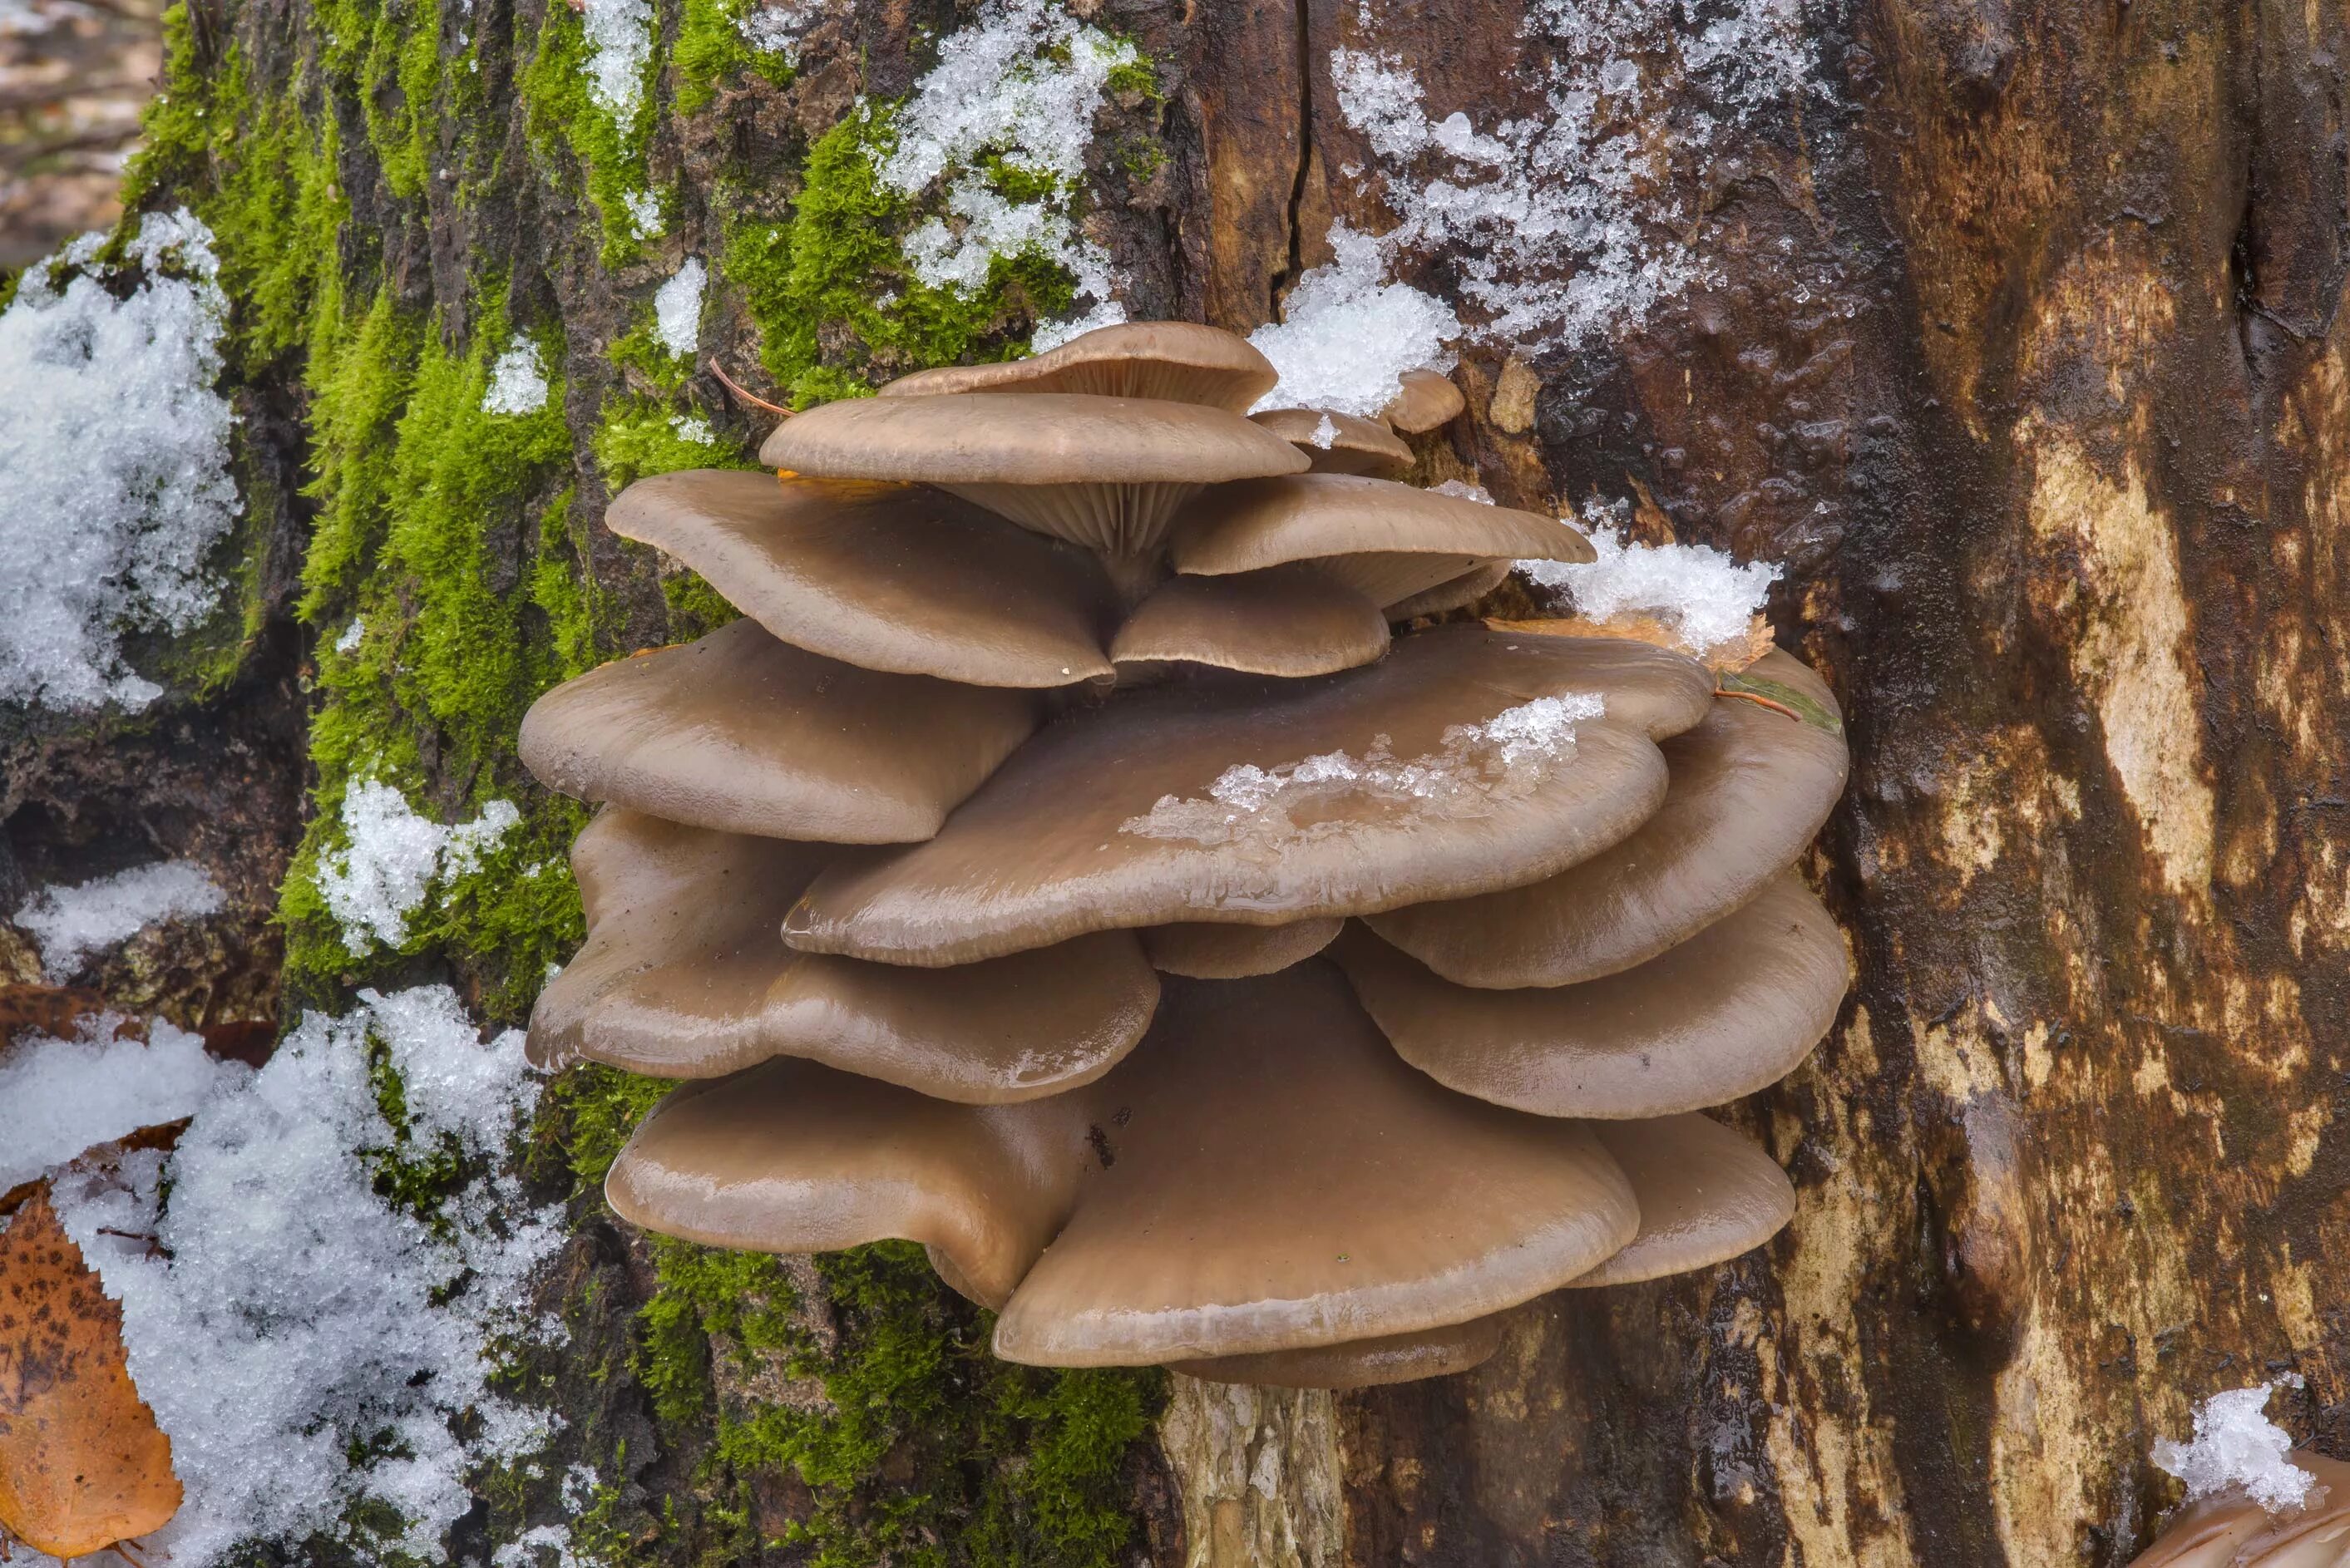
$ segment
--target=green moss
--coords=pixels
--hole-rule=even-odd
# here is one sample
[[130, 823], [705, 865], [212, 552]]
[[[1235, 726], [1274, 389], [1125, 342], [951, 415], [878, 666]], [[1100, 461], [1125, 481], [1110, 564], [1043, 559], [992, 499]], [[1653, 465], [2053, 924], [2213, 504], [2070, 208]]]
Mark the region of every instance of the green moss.
[[651, 52], [641, 85], [642, 99], [638, 112], [625, 124], [595, 101], [588, 88], [588, 66], [591, 52], [581, 17], [566, 5], [550, 5], [536, 40], [536, 51], [518, 78], [533, 151], [566, 187], [584, 188], [598, 213], [603, 235], [601, 260], [606, 267], [619, 267], [640, 258], [644, 251], [626, 200], [649, 189], [650, 108], [658, 80], [660, 51]]
[[745, 75], [756, 76], [778, 87], [788, 85], [794, 74], [791, 67], [780, 55], [752, 49], [742, 35], [740, 24], [745, 9], [744, 0], [683, 0], [673, 53], [677, 84], [673, 107], [678, 114], [693, 114], [708, 105], [721, 84]]

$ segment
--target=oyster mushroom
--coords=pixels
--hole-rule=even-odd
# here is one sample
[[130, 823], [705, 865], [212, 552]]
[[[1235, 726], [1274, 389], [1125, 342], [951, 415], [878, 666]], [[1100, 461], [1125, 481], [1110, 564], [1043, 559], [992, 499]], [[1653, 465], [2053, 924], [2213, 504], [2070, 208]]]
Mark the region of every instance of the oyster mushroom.
[[2317, 1483], [2302, 1509], [2272, 1514], [2238, 1487], [2192, 1502], [2173, 1518], [2153, 1544], [2132, 1562], [2131, 1568], [2350, 1568], [2350, 1465], [2308, 1449], [2296, 1449], [2290, 1456], [2292, 1462], [2315, 1478]]
[[782, 914], [816, 870], [842, 852], [834, 846], [754, 837], [681, 826], [614, 806], [583, 831], [572, 855], [589, 927], [587, 945], [539, 996], [527, 1040], [532, 1061], [551, 1069], [583, 1058], [660, 1077], [716, 1077], [779, 1055], [799, 1056], [949, 1100], [998, 1104], [1053, 1094], [1100, 1076], [1140, 1039], [1156, 1006], [1159, 984], [1134, 933], [1107, 932], [988, 962], [940, 970], [891, 970], [856, 960], [799, 954], [782, 946], [776, 932]]
[[1643, 644], [1512, 637], [1463, 624], [1404, 639], [1381, 664], [1316, 680], [1148, 688], [1060, 720], [1023, 748], [927, 843], [821, 873], [786, 919], [785, 939], [798, 948], [922, 966], [958, 963], [1057, 941], [1090, 930], [1203, 919], [1276, 926], [1307, 917], [1358, 913], [1524, 882], [1585, 859], [1632, 833], [1661, 801], [1667, 775], [1657, 741], [1694, 724], [1711, 706], [1711, 678], [1692, 659]]
[[1173, 1363], [1174, 1369], [1205, 1380], [1303, 1388], [1358, 1388], [1443, 1376], [1468, 1370], [1491, 1358], [1499, 1348], [1506, 1314], [1496, 1314], [1417, 1334], [1387, 1336], [1295, 1350]]
[[1218, 576], [1305, 560], [1385, 607], [1395, 607], [1495, 562], [1531, 558], [1581, 562], [1595, 558], [1584, 535], [1555, 519], [1358, 476], [1315, 472], [1224, 485], [1192, 501], [1175, 520], [1170, 557], [1178, 572]]
[[1420, 369], [1404, 371], [1399, 379], [1399, 390], [1382, 411], [1382, 417], [1396, 430], [1410, 435], [1423, 434], [1456, 419], [1465, 409], [1465, 397], [1449, 378], [1434, 370]]
[[1445, 980], [1357, 925], [1333, 951], [1369, 1012], [1403, 1058], [1453, 1089], [1535, 1114], [1613, 1118], [1658, 1116], [1719, 1104], [1767, 1086], [1794, 1069], [1832, 1026], [1846, 984], [1844, 947], [1827, 913], [1792, 872], [1783, 872], [1758, 898], [1660, 955], [1631, 969], [1575, 985], [1503, 990], [1470, 988]]
[[1312, 472], [1365, 475], [1391, 480], [1408, 471], [1414, 460], [1412, 452], [1382, 423], [1345, 414], [1312, 409], [1282, 409], [1250, 415], [1253, 421], [1289, 441], [1310, 461]]
[[1513, 562], [1497, 558], [1472, 567], [1460, 575], [1387, 607], [1388, 618], [1398, 621], [1435, 615], [1471, 605], [1492, 591], [1510, 575]]
[[1765, 1242], [1792, 1219], [1795, 1209], [1794, 1188], [1782, 1169], [1751, 1141], [1701, 1115], [1690, 1113], [1657, 1119], [1592, 1124], [1600, 1141], [1629, 1179], [1639, 1208], [1639, 1230], [1637, 1238], [1572, 1283], [1582, 1288], [1637, 1282], [1727, 1261]]
[[1204, 980], [1233, 980], [1276, 972], [1321, 952], [1337, 938], [1346, 922], [1335, 917], [1319, 917], [1273, 927], [1204, 922], [1183, 922], [1147, 928], [1140, 933], [1146, 954], [1153, 968], [1166, 973]]
[[1220, 577], [1171, 576], [1138, 605], [1114, 638], [1109, 654], [1121, 672], [1164, 663], [1191, 663], [1255, 674], [1294, 678], [1326, 674], [1370, 663], [1385, 653], [1390, 641], [1387, 618], [1361, 593], [1303, 563]]
[[882, 397], [987, 391], [1050, 392], [1187, 402], [1243, 414], [1276, 384], [1279, 376], [1270, 361], [1244, 339], [1218, 329], [1187, 322], [1126, 323], [1095, 329], [1045, 353], [1014, 361], [918, 371], [889, 382], [878, 390]]
[[[1488, 895], [1378, 913], [1367, 921], [1381, 937], [1450, 981], [1480, 987], [1562, 986], [1607, 974], [1650, 960], [1760, 893], [1808, 845], [1842, 792], [1848, 763], [1840, 732], [1750, 701], [1717, 699], [1701, 724], [1665, 743], [1673, 782], [1662, 805], [1642, 827], [1609, 850], [1557, 875]], [[1792, 657], [1774, 650], [1748, 672], [1781, 683], [1834, 716], [1835, 703], [1824, 682]]]
[[924, 677], [871, 671], [795, 649], [744, 618], [687, 645], [609, 662], [546, 693], [525, 716], [517, 746], [522, 761], [544, 784], [581, 799], [613, 802], [680, 823], [755, 835], [843, 843], [903, 842], [931, 837], [951, 809], [1029, 737], [1043, 716], [1037, 698], [1014, 689], [959, 686]]
[[657, 547], [697, 572], [781, 640], [868, 670], [925, 675], [979, 685], [1053, 688], [1110, 675], [1103, 638], [1115, 615], [1111, 587], [1092, 557], [924, 486], [775, 478], [773, 474], [707, 470], [659, 474], [630, 486], [612, 504], [606, 521], [614, 533]]
[[1307, 460], [1287, 442], [1232, 412], [1199, 404], [1157, 400], [991, 391], [843, 400], [810, 409], [778, 425], [762, 448], [762, 462], [803, 474], [833, 479], [911, 481], [936, 485], [1030, 529], [1098, 551], [1119, 581], [1132, 580], [1160, 546], [1175, 511], [1206, 484], [1303, 472]]

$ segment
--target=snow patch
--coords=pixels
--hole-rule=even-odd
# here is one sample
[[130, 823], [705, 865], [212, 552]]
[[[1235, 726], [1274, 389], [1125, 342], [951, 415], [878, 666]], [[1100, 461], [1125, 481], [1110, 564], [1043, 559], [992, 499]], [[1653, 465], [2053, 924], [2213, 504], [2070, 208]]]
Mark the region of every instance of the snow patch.
[[1208, 787], [1205, 797], [1162, 796], [1148, 814], [1128, 818], [1119, 830], [1143, 837], [1257, 847], [1329, 837], [1350, 830], [1357, 809], [1368, 803], [1409, 804], [1423, 820], [1456, 819], [1485, 815], [1498, 801], [1523, 797], [1575, 754], [1575, 725], [1605, 717], [1604, 697], [1580, 692], [1547, 696], [1503, 710], [1483, 723], [1451, 725], [1441, 733], [1439, 751], [1408, 759], [1396, 758], [1389, 737], [1379, 734], [1360, 759], [1339, 750], [1271, 767], [1242, 763], [1226, 769]]
[[652, 52], [654, 15], [651, 0], [584, 0], [583, 25], [590, 47], [586, 65], [589, 91], [593, 100], [624, 127], [632, 122], [642, 99], [644, 74]]
[[225, 895], [203, 868], [191, 862], [172, 861], [140, 867], [77, 885], [41, 890], [10, 918], [32, 935], [41, 950], [45, 974], [53, 982], [63, 981], [80, 968], [84, 958], [120, 943], [148, 927], [173, 919], [215, 914], [225, 905]]
[[520, 415], [537, 411], [546, 406], [550, 389], [536, 342], [518, 333], [494, 364], [482, 405], [485, 412], [499, 415]]
[[26, 1181], [99, 1144], [116, 1141], [139, 1129], [186, 1117], [251, 1070], [207, 1056], [201, 1037], [159, 1020], [149, 1026], [147, 1040], [113, 1038], [123, 1019], [109, 1013], [83, 1020], [78, 1034], [69, 1039], [31, 1033], [0, 1044], [0, 1192]]
[[[1067, 270], [1076, 279], [1078, 297], [1092, 302], [1080, 327], [1040, 330], [1035, 347], [1045, 348], [1087, 329], [1126, 318], [1113, 298], [1117, 282], [1107, 252], [1077, 230], [1073, 209], [1111, 71], [1141, 58], [1134, 47], [1043, 0], [989, 0], [973, 22], [946, 38], [938, 63], [920, 82], [895, 117], [896, 144], [877, 170], [884, 185], [910, 198], [943, 182], [945, 216], [929, 219], [905, 236], [901, 249], [920, 281], [967, 295], [983, 286], [993, 259], [1032, 253]], [[1045, 194], [1014, 201], [991, 183], [990, 164], [1044, 183]]]
[[451, 880], [477, 869], [481, 857], [520, 821], [519, 810], [510, 800], [492, 800], [473, 822], [446, 826], [417, 814], [398, 787], [371, 779], [348, 787], [339, 808], [348, 845], [321, 864], [317, 881], [328, 910], [340, 927], [345, 946], [355, 956], [363, 956], [378, 943], [398, 948], [406, 939], [408, 919], [436, 881]]
[[213, 387], [222, 372], [220, 348], [226, 311], [209, 229], [183, 210], [146, 215], [127, 250], [141, 281], [119, 298], [120, 274], [92, 265], [102, 236], [87, 235], [27, 271], [0, 321], [0, 701], [84, 711], [110, 702], [136, 710], [161, 695], [161, 688], [129, 669], [119, 644], [124, 631], [187, 632], [213, 607], [218, 587], [203, 563], [240, 511], [228, 463], [233, 411]]
[[1304, 275], [1284, 302], [1283, 320], [1258, 327], [1249, 341], [1273, 363], [1281, 379], [1254, 408], [1310, 407], [1366, 418], [1377, 416], [1396, 395], [1400, 374], [1421, 366], [1448, 370], [1456, 362], [1445, 345], [1461, 333], [1460, 320], [1449, 305], [1406, 285], [1387, 282], [1380, 241], [1335, 221], [1328, 234], [1336, 259]]
[[1308, 436], [1309, 443], [1318, 450], [1328, 451], [1337, 439], [1338, 431], [1329, 413], [1324, 412]]
[[[2291, 1461], [2291, 1436], [2266, 1417], [2264, 1410], [2275, 1386], [2268, 1383], [2214, 1395], [2194, 1412], [2191, 1441], [2157, 1440], [2151, 1455], [2157, 1467], [2186, 1482], [2189, 1502], [2231, 1489], [2240, 1489], [2262, 1508], [2274, 1514], [2303, 1507], [2317, 1478]], [[2303, 1383], [2297, 1374], [2282, 1380], [2296, 1388]]]
[[698, 414], [678, 414], [671, 417], [671, 424], [673, 431], [686, 441], [706, 445], [714, 445], [717, 441], [716, 434], [705, 417]]
[[1428, 488], [1430, 493], [1451, 496], [1487, 505], [1496, 504], [1491, 493], [1482, 485], [1458, 479], [1449, 479]]
[[1601, 525], [1590, 533], [1596, 559], [1586, 565], [1553, 561], [1519, 561], [1515, 568], [1537, 586], [1566, 591], [1579, 615], [1599, 621], [1627, 614], [1649, 616], [1675, 634], [1688, 651], [1700, 658], [1718, 648], [1742, 640], [1782, 568], [1761, 561], [1740, 565], [1725, 553], [1707, 546], [1677, 544], [1649, 546], [1629, 544], [1617, 530]]
[[1335, 49], [1330, 60], [1341, 113], [1377, 155], [1387, 202], [1400, 222], [1383, 240], [1390, 253], [1442, 254], [1457, 270], [1461, 302], [1479, 317], [1474, 333], [1489, 341], [1579, 348], [1618, 330], [1700, 278], [1701, 263], [1682, 239], [1695, 218], [1685, 194], [1690, 171], [1673, 167], [1675, 149], [1711, 149], [1743, 124], [1786, 108], [1812, 75], [1814, 35], [1804, 26], [1801, 0], [1728, 0], [1724, 6], [1657, 5], [1647, 0], [1536, 0], [1523, 24], [1523, 50], [1544, 103], [1542, 112], [1479, 128], [1463, 112], [1432, 117], [1417, 78], [1402, 59], [1374, 47]]
[[332, 646], [335, 651], [340, 654], [348, 655], [357, 650], [364, 639], [366, 625], [364, 618], [355, 618], [338, 636]]
[[744, 40], [754, 50], [782, 56], [790, 66], [798, 67], [800, 43], [820, 20], [824, 7], [822, 0], [775, 0], [770, 4], [754, 8], [739, 18], [738, 30]]
[[[159, 1023], [156, 1047], [175, 1075], [172, 1107], [194, 1118], [174, 1150], [130, 1154], [115, 1173], [68, 1174], [56, 1184], [59, 1217], [122, 1306], [131, 1376], [171, 1440], [187, 1501], [172, 1521], [142, 1542], [177, 1568], [212, 1568], [256, 1541], [298, 1549], [313, 1532], [337, 1533], [348, 1510], [364, 1500], [395, 1507], [406, 1523], [400, 1549], [438, 1562], [442, 1533], [473, 1505], [465, 1475], [482, 1463], [516, 1460], [545, 1445], [548, 1422], [492, 1389], [494, 1345], [561, 1333], [528, 1313], [528, 1278], [561, 1244], [561, 1209], [533, 1207], [512, 1178], [476, 1173], [440, 1206], [438, 1225], [385, 1202], [373, 1185], [388, 1151], [456, 1152], [473, 1172], [494, 1165], [538, 1095], [516, 1030], [484, 1043], [450, 989], [432, 985], [385, 996], [363, 991], [352, 1014], [308, 1014], [260, 1070], [217, 1064], [200, 1079], [186, 1039]], [[42, 1098], [0, 1095], [0, 1148], [16, 1148], [63, 1099], [118, 1104], [121, 1057], [46, 1047]], [[411, 1124], [409, 1143], [382, 1117], [370, 1075], [371, 1050], [400, 1075]]]
[[656, 336], [671, 355], [691, 360], [696, 351], [707, 279], [707, 269], [699, 258], [688, 257], [655, 294]]
[[657, 238], [665, 233], [665, 221], [659, 197], [650, 191], [634, 191], [624, 194], [622, 202], [636, 239], [646, 240]]

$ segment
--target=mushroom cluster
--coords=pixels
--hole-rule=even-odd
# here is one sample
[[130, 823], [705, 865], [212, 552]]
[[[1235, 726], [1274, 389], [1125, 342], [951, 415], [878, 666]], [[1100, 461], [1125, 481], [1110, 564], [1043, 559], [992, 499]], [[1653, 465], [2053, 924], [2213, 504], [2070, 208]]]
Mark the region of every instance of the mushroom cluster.
[[[1638, 640], [1419, 620], [1479, 598], [1517, 558], [1590, 559], [1567, 523], [1394, 483], [1413, 457], [1388, 422], [1301, 410], [1245, 416], [1276, 376], [1244, 340], [1201, 326], [1109, 327], [1030, 360], [922, 373], [789, 419], [762, 451], [775, 474], [695, 471], [640, 481], [610, 507], [610, 526], [696, 569], [746, 616], [697, 642], [615, 661], [547, 693], [525, 721], [522, 757], [549, 786], [605, 805], [573, 850], [590, 934], [533, 1016], [532, 1054], [687, 1080], [639, 1128], [608, 1180], [612, 1206], [639, 1225], [716, 1246], [802, 1252], [897, 1237], [922, 1242], [945, 1282], [994, 1312], [997, 1355], [1045, 1366], [1170, 1364], [1209, 1377], [1335, 1387], [1458, 1371], [1492, 1354], [1503, 1314], [1549, 1290], [1638, 1281], [1731, 1257], [1767, 1239], [1793, 1212], [1792, 1187], [1760, 1148], [1699, 1113], [1788, 1073], [1829, 1028], [1846, 983], [1839, 935], [1792, 867], [1842, 790], [1846, 756], [1827, 689], [1778, 651], [1744, 671], [1734, 701], [1699, 658]], [[1430, 376], [1399, 392], [1392, 423], [1431, 425], [1459, 410], [1458, 393]]]
[[2350, 1466], [2311, 1450], [2293, 1450], [2288, 1461], [2312, 1477], [2311, 1490], [2303, 1504], [2271, 1510], [2238, 1485], [2193, 1501], [2174, 1517], [2154, 1544], [2132, 1562], [2131, 1568], [2350, 1568]]

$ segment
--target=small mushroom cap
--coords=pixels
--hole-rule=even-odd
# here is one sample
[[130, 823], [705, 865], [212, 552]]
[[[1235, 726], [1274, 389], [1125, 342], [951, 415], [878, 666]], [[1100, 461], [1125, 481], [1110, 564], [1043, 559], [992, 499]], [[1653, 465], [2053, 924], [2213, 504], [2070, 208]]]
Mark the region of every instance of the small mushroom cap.
[[[1349, 415], [1310, 409], [1280, 409], [1250, 415], [1252, 421], [1283, 437], [1306, 456], [1315, 472], [1364, 475], [1391, 480], [1408, 471], [1415, 459], [1411, 450], [1382, 424]], [[1330, 433], [1326, 441], [1316, 440], [1326, 426]]]
[[1086, 1091], [1003, 1106], [964, 1106], [804, 1061], [780, 1058], [731, 1077], [696, 1082], [673, 1093], [640, 1125], [607, 1178], [606, 1195], [615, 1211], [633, 1224], [707, 1245], [780, 1253], [835, 1250], [888, 1238], [914, 1240], [953, 1257], [961, 1288], [985, 1305], [1002, 1303], [1061, 1225], [1076, 1189]]
[[2291, 1461], [2318, 1481], [2303, 1509], [2273, 1515], [2238, 1488], [2194, 1501], [2175, 1516], [2150, 1547], [2133, 1561], [2130, 1568], [2350, 1568], [2350, 1465], [2304, 1449], [2291, 1453]]
[[1722, 1262], [1763, 1243], [1793, 1219], [1795, 1204], [1793, 1186], [1777, 1164], [1748, 1139], [1699, 1114], [1690, 1113], [1648, 1121], [1588, 1123], [1626, 1174], [1638, 1196], [1640, 1219], [1638, 1238], [1573, 1283], [1579, 1287], [1633, 1283]]
[[1102, 636], [1114, 618], [1115, 594], [1094, 559], [933, 489], [703, 469], [639, 480], [613, 502], [606, 521], [614, 532], [660, 549], [706, 577], [720, 593], [785, 641], [866, 669], [923, 675], [977, 685], [1055, 687], [1110, 675]]
[[572, 850], [590, 929], [582, 951], [541, 993], [528, 1040], [533, 1061], [550, 1069], [584, 1058], [656, 1076], [713, 1077], [780, 1055], [801, 1056], [937, 1097], [979, 1104], [1013, 1102], [1061, 1092], [1101, 1076], [1141, 1038], [1155, 1007], [1159, 983], [1133, 932], [1104, 932], [991, 961], [949, 969], [907, 970], [789, 950], [777, 933], [782, 915], [816, 869], [841, 853], [837, 847], [716, 832], [608, 806], [582, 834]]
[[1465, 398], [1450, 378], [1432, 370], [1421, 369], [1405, 371], [1399, 379], [1399, 390], [1381, 412], [1389, 424], [1407, 434], [1421, 434], [1451, 421], [1465, 410]]
[[[1369, 917], [1373, 930], [1446, 978], [1465, 985], [1501, 988], [1577, 983], [1647, 961], [1755, 896], [1804, 849], [1841, 794], [1849, 763], [1838, 733], [1746, 701], [1717, 699], [1702, 724], [1666, 743], [1673, 781], [1664, 805], [1634, 836], [1557, 876], [1474, 898], [1412, 907]], [[1825, 683], [1791, 656], [1773, 651], [1749, 670], [1797, 691], [1833, 715], [1836, 709]]]
[[1601, 979], [1561, 987], [1497, 990], [1457, 986], [1355, 925], [1333, 953], [1367, 1008], [1404, 1059], [1459, 1092], [1538, 1115], [1618, 1118], [1659, 1116], [1726, 1102], [1769, 1085], [1794, 1069], [1832, 1026], [1846, 985], [1846, 957], [1835, 926], [1793, 871], [1782, 873], [1758, 898], [1652, 961]]
[[1165, 581], [1137, 607], [1112, 641], [1111, 658], [1119, 667], [1166, 662], [1189, 662], [1254, 674], [1295, 678], [1326, 674], [1372, 662], [1385, 653], [1389, 642], [1388, 624], [1378, 607], [1350, 587], [1303, 563], [1222, 577], [1174, 576]]
[[1195, 403], [1243, 414], [1276, 384], [1279, 376], [1271, 362], [1243, 338], [1219, 328], [1185, 322], [1126, 323], [1095, 329], [1042, 354], [1006, 362], [921, 370], [890, 381], [878, 390], [884, 397], [984, 391], [1080, 394]]
[[[1711, 703], [1712, 677], [1686, 657], [1638, 643], [1512, 637], [1461, 624], [1403, 639], [1380, 664], [1307, 681], [1227, 681], [1143, 689], [1062, 719], [1026, 745], [925, 845], [833, 868], [818, 877], [785, 922], [792, 945], [899, 963], [953, 964], [1061, 940], [1087, 930], [1208, 919], [1269, 926], [1514, 885], [1585, 859], [1631, 832], [1661, 801], [1666, 768], [1653, 741], [1697, 722]], [[1599, 718], [1573, 718], [1596, 698], [1606, 705]]]
[[1314, 472], [1224, 485], [1194, 498], [1175, 519], [1170, 557], [1178, 572], [1221, 576], [1306, 559], [1384, 606], [1399, 604], [1497, 559], [1592, 560], [1595, 555], [1585, 535], [1563, 521], [1378, 480]]
[[1392, 620], [1402, 621], [1423, 616], [1438, 615], [1472, 604], [1498, 587], [1510, 573], [1513, 562], [1497, 558], [1474, 566], [1458, 576], [1387, 607], [1386, 613]]
[[1459, 1373], [1481, 1365], [1498, 1352], [1506, 1314], [1496, 1314], [1424, 1332], [1296, 1350], [1176, 1363], [1173, 1369], [1206, 1380], [1286, 1387], [1347, 1389], [1380, 1386]]
[[1212, 984], [1172, 981], [1146, 1044], [1087, 1095], [1107, 1108], [1070, 1219], [1001, 1312], [993, 1338], [1004, 1359], [1054, 1366], [1132, 1365], [1282, 1351], [1434, 1329], [1508, 1308], [1586, 1272], [1632, 1238], [1639, 1222], [1629, 1188], [1586, 1125], [1523, 1116], [1441, 1091], [1396, 1060], [1328, 965], [1313, 961], [1273, 976]]
[[690, 644], [609, 662], [543, 695], [523, 720], [518, 748], [523, 762], [546, 786], [585, 800], [614, 802], [675, 822], [759, 836], [839, 843], [899, 843], [931, 836], [952, 809], [1027, 738], [1042, 718], [1038, 698], [1028, 692], [861, 670], [784, 643], [745, 618]]
[[1148, 555], [1157, 548], [1177, 507], [1203, 484], [1303, 472], [1307, 461], [1285, 441], [1232, 412], [1189, 402], [1052, 393], [976, 392], [847, 400], [807, 410], [775, 428], [761, 450], [764, 463], [825, 478], [910, 481], [938, 485], [1036, 531], [1112, 555]]
[[1165, 973], [1203, 980], [1236, 980], [1280, 971], [1325, 950], [1338, 935], [1346, 922], [1332, 916], [1274, 926], [1257, 926], [1208, 922], [1185, 922], [1146, 928], [1141, 933], [1144, 950], [1153, 968]]

